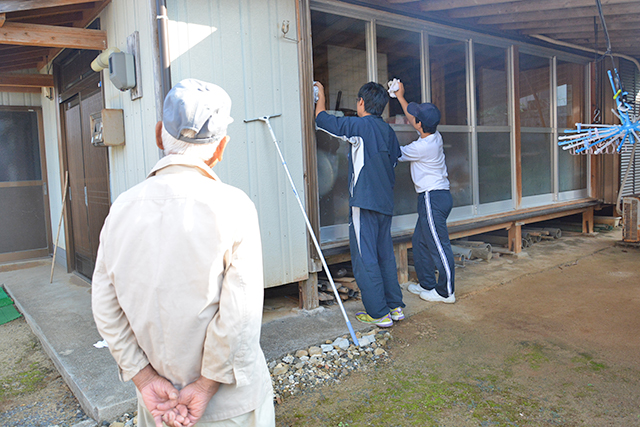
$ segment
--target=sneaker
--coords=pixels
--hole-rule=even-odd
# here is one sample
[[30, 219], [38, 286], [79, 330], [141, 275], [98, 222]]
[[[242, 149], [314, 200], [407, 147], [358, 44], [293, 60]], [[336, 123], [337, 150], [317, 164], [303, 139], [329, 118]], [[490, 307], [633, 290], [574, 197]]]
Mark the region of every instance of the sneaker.
[[379, 327], [389, 327], [393, 325], [393, 321], [391, 318], [390, 313], [380, 318], [373, 318], [365, 312], [356, 312], [356, 319], [364, 323], [375, 325]]
[[455, 294], [452, 294], [446, 298], [439, 295], [435, 289], [431, 289], [433, 290], [425, 291], [420, 294], [420, 298], [426, 301], [434, 302], [455, 303]]
[[390, 316], [393, 321], [397, 321], [404, 320], [405, 318], [403, 311], [401, 307], [397, 307], [397, 308], [391, 310], [390, 312]]
[[416, 284], [412, 283], [408, 285], [407, 290], [412, 293], [418, 295], [427, 290], [424, 288], [419, 284]]

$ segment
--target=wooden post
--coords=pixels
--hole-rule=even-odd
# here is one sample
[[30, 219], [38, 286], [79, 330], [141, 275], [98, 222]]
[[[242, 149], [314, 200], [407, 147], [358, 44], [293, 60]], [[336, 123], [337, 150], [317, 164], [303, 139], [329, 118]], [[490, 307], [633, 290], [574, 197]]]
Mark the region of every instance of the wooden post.
[[308, 279], [298, 282], [299, 290], [299, 308], [307, 310], [311, 310], [316, 308], [319, 306], [318, 291], [318, 277], [317, 273], [310, 273]]
[[400, 285], [409, 281], [408, 260], [408, 253], [407, 255], [408, 243], [400, 243], [395, 245], [394, 246], [394, 253], [396, 261], [397, 269], [397, 274]]
[[582, 213], [582, 233], [593, 233], [594, 231], [593, 225], [594, 219], [594, 209], [595, 208], [591, 207], [587, 209]]
[[514, 223], [508, 230], [509, 245], [508, 249], [515, 253], [520, 253], [522, 250], [522, 236], [521, 225]]

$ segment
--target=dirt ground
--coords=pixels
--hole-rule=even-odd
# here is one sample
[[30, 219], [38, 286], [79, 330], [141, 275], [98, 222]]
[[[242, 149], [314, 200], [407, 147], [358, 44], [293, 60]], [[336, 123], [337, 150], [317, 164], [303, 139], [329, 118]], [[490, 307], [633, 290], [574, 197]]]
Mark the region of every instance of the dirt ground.
[[277, 426], [599, 426], [640, 426], [640, 336], [640, 250], [610, 247], [591, 255], [576, 258], [573, 262], [523, 276], [513, 281], [488, 288], [483, 292], [469, 293], [452, 305], [433, 303], [428, 308], [393, 327], [394, 342], [390, 347], [390, 362], [366, 372], [356, 373], [341, 383], [305, 395], [288, 398], [277, 409]]
[[[409, 294], [413, 304], [423, 304], [426, 309], [393, 326], [393, 338], [388, 347], [390, 361], [350, 375], [337, 384], [285, 399], [276, 409], [277, 426], [461, 426], [640, 426], [640, 314], [640, 249], [612, 246], [619, 236], [614, 233], [600, 251], [584, 251], [591, 244], [588, 237], [564, 238], [554, 243], [535, 245], [530, 257], [518, 259], [502, 258], [456, 270], [460, 280], [458, 301], [452, 305], [424, 302]], [[71, 426], [86, 417], [22, 318], [0, 326], [0, 426]], [[506, 272], [517, 278], [505, 280]], [[483, 286], [473, 285], [482, 278]]]

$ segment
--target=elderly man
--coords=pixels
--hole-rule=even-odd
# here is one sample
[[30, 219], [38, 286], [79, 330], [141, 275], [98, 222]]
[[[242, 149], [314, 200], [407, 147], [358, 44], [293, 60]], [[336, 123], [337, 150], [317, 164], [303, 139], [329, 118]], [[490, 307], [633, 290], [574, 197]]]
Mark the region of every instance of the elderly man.
[[224, 89], [212, 84], [188, 78], [179, 83], [168, 93], [164, 104], [163, 121], [156, 125], [156, 142], [166, 155], [152, 169], [146, 180], [120, 195], [112, 206], [102, 229], [92, 287], [92, 306], [96, 324], [118, 365], [122, 381], [133, 380], [138, 392], [138, 427], [161, 426], [163, 421], [172, 426], [275, 426], [272, 389], [269, 372], [259, 343], [263, 298], [262, 250], [255, 206], [244, 192], [221, 182], [210, 168], [220, 161], [228, 141], [227, 127], [232, 121], [230, 114], [231, 101]]

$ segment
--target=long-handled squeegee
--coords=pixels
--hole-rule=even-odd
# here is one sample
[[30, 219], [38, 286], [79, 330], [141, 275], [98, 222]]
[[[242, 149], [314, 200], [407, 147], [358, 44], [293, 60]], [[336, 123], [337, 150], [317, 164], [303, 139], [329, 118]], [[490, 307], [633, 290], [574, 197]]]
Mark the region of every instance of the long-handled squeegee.
[[280, 148], [270, 122], [270, 118], [279, 117], [280, 113], [276, 115], [264, 116], [243, 121], [246, 123], [257, 121], [261, 121], [266, 124], [270, 132], [273, 141], [275, 145], [285, 171], [306, 223], [307, 228], [316, 249], [321, 259], [322, 264], [330, 283], [336, 299], [339, 305], [352, 339], [355, 345], [359, 347], [359, 343], [353, 329], [349, 319], [346, 313], [340, 297], [320, 246], [311, 225], [292, 178], [287, 165]]

